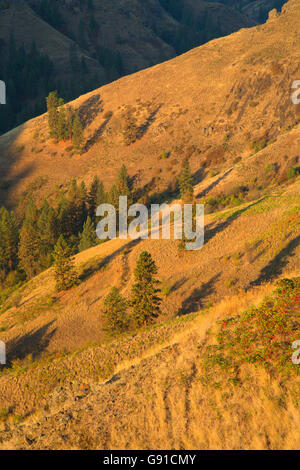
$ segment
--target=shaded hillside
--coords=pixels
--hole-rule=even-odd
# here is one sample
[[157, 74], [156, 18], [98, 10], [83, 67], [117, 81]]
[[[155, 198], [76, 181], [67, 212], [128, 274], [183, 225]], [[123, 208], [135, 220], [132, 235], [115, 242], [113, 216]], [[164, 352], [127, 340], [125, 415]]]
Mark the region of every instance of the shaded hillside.
[[[50, 90], [58, 89], [65, 100], [69, 100], [122, 76], [171, 58], [214, 37], [222, 36], [243, 27], [253, 24], [248, 18], [221, 5], [212, 5], [201, 2], [196, 12], [193, 4], [185, 6], [185, 0], [178, 16], [164, 9], [163, 1], [155, 0], [140, 1], [132, 0], [124, 2], [103, 0], [83, 1], [32, 0], [28, 3], [21, 0], [13, 0], [9, 2], [3, 1], [0, 6], [0, 60], [1, 78], [7, 82], [8, 103], [5, 109], [0, 108], [0, 133], [4, 132], [45, 110], [45, 97]], [[39, 54], [50, 63], [46, 70], [39, 60], [34, 60], [31, 53], [33, 44]]]
[[[266, 25], [241, 31], [225, 38], [213, 41], [170, 61], [122, 79], [81, 97], [72, 103], [73, 108], [78, 109], [84, 128], [85, 142], [83, 155], [75, 155], [69, 142], [56, 144], [48, 138], [47, 115], [42, 116], [15, 129], [0, 138], [1, 200], [16, 206], [17, 196], [31, 193], [33, 187], [36, 200], [45, 195], [52, 196], [56, 185], [67, 188], [72, 178], [79, 178], [89, 184], [97, 174], [108, 188], [112, 185], [121, 166], [125, 163], [136, 186], [149, 195], [166, 191], [180, 173], [183, 160], [188, 158], [197, 182], [213, 173], [227, 170], [238, 161], [243, 166], [247, 158], [261, 151], [269, 163], [277, 163], [268, 178], [262, 166], [260, 175], [254, 175], [252, 181], [245, 181], [251, 190], [264, 190], [274, 182], [287, 179], [288, 168], [298, 164], [298, 127], [300, 108], [291, 102], [291, 85], [300, 73], [298, 34], [300, 16], [299, 3], [291, 0], [278, 18], [270, 19]], [[131, 144], [124, 136], [129, 132], [128, 121], [134, 124]], [[256, 177], [264, 179], [263, 184], [257, 183]]]
[[[291, 85], [299, 76], [300, 30], [300, 6], [298, 0], [290, 0], [280, 15], [272, 14], [267, 24], [212, 41], [181, 56], [107, 85], [77, 99], [71, 105], [84, 134], [83, 152], [75, 150], [68, 138], [55, 142], [49, 138], [48, 116], [42, 115], [0, 137], [0, 201], [16, 209], [18, 221], [26, 213], [21, 245], [28, 248], [28, 280], [8, 264], [0, 290], [0, 337], [7, 345], [7, 364], [0, 369], [0, 449], [297, 449], [299, 444], [299, 366], [292, 361], [293, 342], [300, 339], [299, 306], [300, 232], [300, 111], [291, 101]], [[85, 209], [96, 208], [88, 190], [97, 175], [114, 196], [120, 190], [144, 202], [183, 202], [176, 183], [184, 161], [188, 161], [194, 177], [194, 200], [205, 205], [204, 245], [199, 251], [185, 251], [180, 240], [114, 239], [74, 254], [74, 264], [62, 257], [77, 279], [67, 290], [57, 289], [58, 270], [50, 262], [37, 271], [32, 254], [40, 241], [47, 242], [49, 226], [65, 230], [68, 242], [72, 243]], [[148, 321], [136, 322], [137, 276], [141, 275], [140, 258], [146, 252], [146, 258], [154, 261], [152, 268], [161, 299], [160, 308]], [[6, 210], [0, 209], [1, 253], [12, 255], [14, 230], [18, 223]], [[127, 328], [106, 328], [115, 313], [107, 296], [118, 291], [117, 320], [124, 314]], [[33, 242], [24, 243], [28, 234], [39, 234]], [[54, 223], [56, 209], [64, 215]], [[82, 203], [89, 194], [88, 204]]]

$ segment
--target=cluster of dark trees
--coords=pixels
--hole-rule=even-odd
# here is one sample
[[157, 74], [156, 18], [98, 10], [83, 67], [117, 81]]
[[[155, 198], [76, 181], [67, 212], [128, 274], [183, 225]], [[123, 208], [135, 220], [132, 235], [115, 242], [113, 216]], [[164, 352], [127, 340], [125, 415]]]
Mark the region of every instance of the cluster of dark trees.
[[130, 202], [134, 200], [132, 185], [125, 166], [122, 166], [116, 181], [109, 192], [105, 192], [103, 184], [96, 176], [88, 189], [83, 181], [79, 186], [75, 180], [73, 180], [68, 191], [61, 191], [51, 206], [46, 199], [38, 209], [31, 196], [29, 197], [25, 213], [20, 222], [14, 212], [9, 212], [4, 206], [0, 210], [0, 285], [13, 284], [25, 276], [30, 279], [53, 264], [56, 246], [61, 236], [68, 248], [65, 250], [72, 255], [96, 245], [99, 241], [96, 236], [96, 209], [100, 204], [108, 202], [117, 206], [120, 195], [127, 195]]
[[58, 97], [57, 91], [50, 93], [46, 99], [48, 115], [48, 120], [50, 135], [55, 141], [55, 142], [72, 140], [74, 150], [78, 153], [82, 152], [84, 143], [83, 128], [78, 110], [75, 112], [71, 106], [65, 106], [63, 99]]
[[62, 81], [56, 77], [55, 68], [54, 64], [46, 54], [41, 54], [38, 50], [34, 42], [28, 50], [22, 44], [19, 48], [15, 42], [14, 36], [12, 34], [8, 45], [0, 43], [0, 79], [6, 82], [7, 105], [0, 107], [0, 134], [4, 133], [29, 119], [46, 112], [45, 96], [47, 96], [51, 90], [57, 89], [59, 93], [63, 97], [65, 101], [70, 101], [78, 96], [99, 86], [99, 76], [90, 76], [84, 59], [79, 60], [76, 47], [71, 46], [69, 59], [74, 75], [66, 81]]
[[[100, 204], [109, 203], [119, 208], [119, 196], [127, 196], [129, 205], [137, 202], [137, 193], [134, 189], [125, 165], [123, 165], [120, 170], [115, 183], [107, 193], [102, 182], [96, 176], [88, 188], [83, 181], [80, 185], [73, 179], [68, 190], [63, 190], [58, 193], [52, 205], [45, 199], [39, 208], [30, 195], [23, 216], [17, 217], [13, 211], [9, 211], [4, 207], [0, 208], [0, 286], [11, 286], [23, 279], [30, 279], [51, 266], [58, 256], [57, 251], [64, 251], [66, 259], [101, 242], [96, 238], [96, 209]], [[185, 162], [178, 184], [181, 197], [184, 202], [193, 202], [193, 181], [188, 162]], [[73, 283], [74, 277], [70, 268], [70, 275]]]
[[64, 20], [57, 6], [53, 0], [42, 0], [38, 2], [30, 2], [30, 5], [42, 19], [48, 23], [55, 28], [60, 30], [64, 25]]
[[177, 54], [182, 54], [193, 48], [206, 43], [212, 39], [222, 36], [223, 32], [218, 20], [214, 19], [206, 10], [204, 15], [200, 18], [196, 18], [190, 10], [186, 6], [186, 2], [183, 0], [159, 0], [162, 7], [180, 23], [180, 28], [176, 35], [165, 32], [161, 33], [161, 37], [164, 41], [173, 46]]
[[[44, 111], [44, 97], [49, 86], [53, 86], [54, 74], [54, 66], [50, 59], [46, 56], [39, 53], [34, 43], [29, 50], [25, 50], [24, 46], [17, 47], [15, 43], [14, 36], [10, 36], [10, 41], [8, 46], [0, 45], [0, 61], [1, 79], [5, 81], [7, 89], [7, 105], [0, 107], [0, 133], [4, 132], [21, 123], [27, 119]], [[39, 95], [40, 99], [36, 99]]]
[[108, 334], [120, 334], [136, 328], [149, 325], [159, 315], [161, 299], [158, 295], [160, 291], [158, 287], [159, 282], [156, 278], [157, 271], [157, 267], [149, 252], [143, 251], [139, 258], [134, 272], [135, 282], [132, 287], [129, 299], [125, 299], [117, 287], [113, 287], [104, 302], [105, 329]]

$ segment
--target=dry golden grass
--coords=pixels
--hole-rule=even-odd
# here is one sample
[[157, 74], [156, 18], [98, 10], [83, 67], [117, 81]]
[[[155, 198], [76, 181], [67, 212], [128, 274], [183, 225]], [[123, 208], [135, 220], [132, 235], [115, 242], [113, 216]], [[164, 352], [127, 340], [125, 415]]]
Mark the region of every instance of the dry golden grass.
[[[100, 138], [84, 156], [68, 158], [61, 148], [47, 141], [42, 159], [31, 153], [29, 143], [36, 128], [46, 132], [45, 115], [0, 138], [0, 147], [3, 151], [2, 168], [8, 179], [22, 174], [22, 181], [10, 192], [11, 199], [39, 176], [52, 175], [39, 191], [53, 193], [54, 184], [63, 184], [68, 177], [79, 176], [89, 182], [95, 173], [110, 183], [124, 160], [133, 176], [139, 171], [141, 185], [147, 183], [157, 169], [157, 155], [170, 150], [181, 160], [187, 141], [198, 143], [190, 155], [193, 170], [199, 171], [204, 159], [219, 159], [225, 133], [231, 132], [230, 148], [216, 175], [211, 174], [196, 186], [196, 194], [199, 198], [224, 192], [235, 185], [248, 184], [256, 177], [269, 190], [262, 198], [260, 193], [251, 201], [207, 215], [204, 247], [198, 252], [180, 252], [175, 240], [145, 240], [136, 242], [112, 240], [77, 255], [75, 260], [82, 282], [70, 291], [57, 294], [51, 269], [38, 276], [8, 298], [0, 316], [1, 337], [8, 345], [9, 367], [0, 374], [0, 419], [3, 423], [1, 448], [154, 448], [295, 449], [299, 443], [299, 385], [294, 377], [285, 382], [271, 377], [262, 369], [244, 363], [240, 371], [241, 386], [232, 378], [221, 374], [208, 384], [199, 366], [204, 347], [215, 339], [217, 320], [233, 316], [260, 302], [272, 290], [272, 281], [278, 277], [300, 273], [300, 180], [276, 182], [299, 152], [299, 126], [295, 126], [295, 110], [287, 103], [281, 116], [285, 124], [291, 123], [294, 127], [284, 134], [274, 102], [282, 102], [288, 83], [287, 75], [267, 79], [275, 59], [288, 71], [299, 52], [297, 37], [300, 19], [299, 3], [291, 0], [285, 12], [280, 18], [254, 30], [244, 30], [223, 40], [215, 41], [172, 61], [123, 79], [99, 90], [106, 111], [114, 111]], [[142, 250], [150, 251], [158, 267], [158, 276], [163, 282], [164, 291], [161, 316], [153, 327], [109, 342], [104, 338], [101, 312], [104, 298], [112, 286], [119, 286], [125, 296], [129, 295], [137, 259]], [[126, 148], [121, 140], [121, 114], [127, 104], [136, 104], [142, 124], [158, 106], [156, 117], [141, 140]], [[277, 141], [253, 156], [248, 144], [259, 138], [260, 125]], [[246, 90], [256, 90], [260, 106], [248, 107], [251, 96], [244, 96], [242, 85], [250, 74], [253, 81]], [[86, 131], [92, 136], [104, 122], [100, 112]], [[269, 164], [279, 164], [280, 174], [269, 180]], [[238, 100], [236, 112], [226, 113], [225, 95], [229, 105]], [[164, 179], [157, 182], [161, 190], [169, 182], [163, 170]], [[75, 106], [86, 106], [86, 96], [76, 100]], [[17, 155], [12, 149], [24, 144], [24, 152]], [[273, 102], [272, 109], [265, 115], [264, 106]], [[273, 136], [274, 122], [281, 133]], [[225, 122], [213, 122], [217, 113]], [[59, 153], [55, 158], [49, 154], [53, 149]], [[159, 163], [169, 166], [168, 158]], [[207, 164], [216, 167], [216, 161]]]
[[128, 240], [112, 240], [77, 255], [75, 259], [78, 271], [83, 275], [80, 285], [69, 292], [57, 294], [52, 269], [48, 270], [22, 287], [20, 292], [14, 292], [2, 307], [5, 312], [0, 315], [0, 328], [5, 328], [0, 337], [8, 344], [8, 358], [24, 357], [32, 353], [36, 359], [41, 354], [65, 351], [71, 352], [92, 342], [103, 340], [103, 321], [101, 313], [104, 299], [112, 286], [119, 286], [125, 296], [129, 296], [133, 278], [133, 272], [140, 252], [145, 249], [151, 253], [159, 269], [158, 277], [162, 280], [163, 293], [162, 313], [159, 322], [184, 314], [204, 309], [238, 292], [247, 291], [251, 285], [259, 284], [298, 268], [300, 264], [300, 250], [297, 242], [299, 235], [299, 211], [300, 203], [298, 182], [293, 191], [278, 197], [270, 197], [206, 216], [205, 246], [197, 252], [179, 252], [177, 240], [145, 240], [135, 243]]
[[[296, 449], [299, 443], [299, 379], [290, 377], [288, 381], [281, 381], [267, 374], [264, 369], [246, 364], [240, 368], [238, 384], [222, 371], [212, 381], [208, 380], [201, 367], [206, 345], [214, 341], [217, 320], [231, 317], [253, 305], [258, 305], [265, 296], [270, 294], [273, 286], [268, 284], [244, 294], [225, 299], [208, 313], [188, 316], [182, 321], [173, 322], [142, 332], [130, 341], [122, 340], [112, 345], [109, 356], [114, 365], [105, 380], [96, 381], [83, 369], [89, 369], [91, 358], [97, 356], [97, 347], [90, 348], [71, 358], [62, 387], [57, 388], [44, 402], [44, 407], [40, 407], [19, 426], [13, 414], [6, 416], [6, 430], [2, 432], [2, 449], [16, 448], [47, 449], [199, 449]], [[75, 367], [78, 383], [66, 386]], [[50, 367], [55, 374], [58, 368], [58, 361], [54, 360]], [[66, 364], [66, 359], [61, 359], [62, 367]]]
[[[298, 31], [300, 26], [299, 2], [291, 0], [280, 17], [260, 27], [242, 30], [228, 37], [213, 41], [172, 60], [124, 78], [79, 98], [72, 104], [81, 110], [83, 118], [88, 124], [85, 130], [88, 147], [82, 156], [72, 156], [68, 151], [69, 143], [56, 145], [48, 139], [47, 119], [45, 115], [31, 121], [1, 137], [0, 142], [0, 164], [2, 180], [10, 182], [9, 190], [2, 191], [0, 199], [15, 205], [18, 196], [43, 182], [35, 193], [36, 198], [55, 196], [55, 186], [65, 185], [74, 177], [90, 183], [96, 173], [110, 188], [123, 162], [127, 165], [130, 175], [135, 176], [139, 188], [150, 183], [149, 192], [161, 192], [174, 182], [175, 177], [180, 173], [183, 159], [188, 157], [197, 182], [207, 176], [210, 170], [228, 170], [238, 158], [243, 157], [234, 175], [238, 183], [249, 184], [248, 175], [258, 176], [257, 186], [270, 186], [271, 181], [264, 181], [264, 169], [269, 162], [280, 163], [279, 177], [284, 177], [286, 164], [291, 166], [293, 159], [298, 156], [299, 136], [299, 107], [291, 103], [291, 77], [296, 80], [298, 75], [299, 51]], [[123, 116], [127, 109], [133, 109], [141, 132], [140, 139], [130, 146], [125, 146], [122, 138]], [[252, 158], [254, 142], [268, 146], [259, 153], [259, 157]], [[170, 152], [170, 158], [157, 160], [163, 152]], [[41, 139], [33, 144], [33, 137], [38, 132]], [[42, 153], [34, 153], [35, 146]], [[251, 106], [254, 101], [259, 105]]]

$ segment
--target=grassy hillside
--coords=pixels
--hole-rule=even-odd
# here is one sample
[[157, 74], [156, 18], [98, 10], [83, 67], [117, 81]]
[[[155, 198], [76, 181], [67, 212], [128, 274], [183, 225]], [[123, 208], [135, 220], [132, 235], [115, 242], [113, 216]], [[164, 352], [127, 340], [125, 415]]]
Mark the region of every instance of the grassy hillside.
[[[159, 193], [167, 189], [180, 173], [183, 159], [188, 158], [197, 182], [217, 171], [227, 170], [239, 160], [242, 166], [247, 164], [253, 154], [260, 152], [266, 165], [274, 158], [278, 177], [284, 179], [287, 168], [297, 164], [297, 149], [299, 108], [291, 102], [291, 85], [299, 70], [299, 46], [297, 42], [297, 35], [300, 19], [298, 3], [291, 1], [284, 9], [280, 17], [270, 20], [267, 24], [253, 29], [243, 30], [224, 39], [219, 39], [163, 64], [124, 78], [80, 98], [73, 103], [74, 108], [79, 110], [84, 127], [85, 139], [84, 153], [79, 156], [74, 155], [69, 142], [56, 144], [48, 138], [47, 116], [43, 116], [18, 127], [0, 138], [1, 200], [15, 207], [17, 199], [30, 192], [32, 187], [39, 188], [39, 181], [43, 181], [39, 191], [35, 191], [35, 198], [52, 196], [56, 185], [66, 188], [73, 177], [89, 183], [96, 174], [110, 188], [121, 165], [125, 163], [137, 186], [146, 190], [148, 194]], [[124, 136], [128, 116], [132, 116], [136, 127], [135, 139], [131, 145], [127, 145]], [[254, 181], [248, 181], [249, 189], [256, 189], [262, 186]], [[168, 158], [161, 158], [164, 151]], [[268, 181], [263, 187], [270, 186]]]
[[[291, 363], [291, 343], [300, 333], [299, 314], [299, 277], [277, 283], [274, 293], [270, 285], [245, 295], [234, 296], [209, 311], [187, 316], [140, 333], [132, 338], [121, 338], [108, 345], [93, 345], [71, 353], [57, 353], [48, 358], [39, 360], [28, 359], [2, 374], [1, 387], [6, 396], [12, 393], [18, 406], [4, 407], [1, 413], [2, 427], [0, 448], [35, 449], [167, 449], [296, 449], [299, 438], [299, 367]], [[261, 300], [267, 292], [267, 299]], [[248, 308], [243, 314], [241, 308]]]
[[[295, 448], [297, 440], [295, 425], [299, 411], [297, 401], [297, 366], [291, 366], [291, 343], [299, 337], [299, 281], [288, 285], [276, 301], [261, 302], [274, 288], [270, 280], [298, 275], [300, 262], [299, 237], [300, 202], [299, 181], [280, 194], [260, 199], [237, 208], [213, 213], [206, 217], [206, 241], [202, 251], [181, 253], [178, 249], [178, 241], [145, 241], [135, 242], [114, 240], [76, 255], [76, 264], [81, 280], [80, 285], [60, 294], [56, 293], [53, 270], [48, 270], [13, 292], [2, 300], [0, 320], [1, 337], [7, 344], [9, 365], [2, 370], [0, 381], [0, 397], [3, 425], [2, 446], [45, 448], [87, 448], [157, 447], [212, 448]], [[162, 312], [154, 326], [113, 340], [107, 338], [104, 331], [103, 301], [112, 286], [118, 286], [127, 298], [133, 281], [133, 272], [138, 256], [145, 249], [149, 251], [158, 265], [163, 295]], [[139, 437], [139, 421], [127, 417], [131, 406], [139, 406], [149, 429], [145, 438]], [[153, 416], [149, 414], [149, 401], [161, 417], [158, 431], [163, 438], [158, 445], [151, 430]], [[90, 409], [102, 431], [85, 431]], [[249, 400], [257, 388], [262, 394], [250, 415], [247, 410]], [[226, 413], [229, 422], [222, 420], [225, 394], [231, 400]], [[126, 441], [115, 441], [122, 425], [127, 428]], [[186, 400], [193, 400], [180, 421], [176, 421]], [[268, 407], [270, 413], [257, 420], [260, 407]], [[206, 430], [204, 435], [195, 425], [200, 418]], [[219, 419], [218, 431], [211, 434], [207, 431]], [[111, 413], [116, 415], [116, 421], [110, 419], [111, 435], [106, 428]], [[113, 394], [119, 394], [121, 383], [125, 387], [117, 401]], [[278, 412], [278, 421], [272, 421], [274, 409]], [[236, 316], [243, 310], [250, 310], [244, 317]], [[265, 429], [264, 433], [255, 434], [260, 425]], [[231, 422], [232, 414], [238, 410], [235, 423]], [[219, 327], [215, 321], [229, 319]], [[286, 426], [280, 435], [279, 422]], [[250, 424], [247, 436], [241, 431]], [[252, 305], [261, 305], [257, 311], [252, 309]], [[63, 443], [62, 436], [66, 433], [69, 437]], [[109, 385], [100, 385], [113, 377]], [[173, 360], [177, 367], [167, 367]], [[283, 375], [283, 386], [277, 379]], [[142, 384], [139, 392], [135, 383]], [[273, 392], [263, 393], [264, 387]]]
[[[209, 43], [172, 60], [114, 82], [79, 98], [72, 103], [84, 125], [85, 145], [82, 154], [76, 154], [69, 143], [50, 140], [46, 114], [0, 136], [1, 201], [16, 209], [19, 217], [30, 196], [39, 206], [45, 196], [50, 204], [55, 204], [58, 192], [69, 189], [72, 177], [89, 184], [97, 174], [109, 189], [122, 164], [126, 164], [138, 195], [149, 197], [148, 201], [182, 202], [174, 188], [184, 160], [188, 160], [193, 171], [195, 201], [205, 204], [205, 241], [202, 250], [192, 252], [181, 250], [179, 240], [110, 240], [75, 255], [79, 284], [66, 291], [57, 292], [53, 267], [26, 281], [3, 284], [0, 294], [0, 338], [7, 344], [7, 365], [0, 370], [0, 449], [35, 449], [296, 449], [299, 444], [299, 365], [292, 363], [292, 342], [300, 338], [299, 310], [300, 235], [299, 107], [291, 103], [291, 85], [298, 75], [300, 10], [299, 1], [290, 0], [280, 15], [271, 17], [268, 23]], [[162, 297], [161, 312], [153, 324], [109, 337], [105, 330], [104, 301], [112, 287], [117, 287], [124, 298], [129, 300], [140, 253], [147, 250], [157, 265]]]
[[[0, 61], [1, 79], [7, 82], [7, 107], [0, 109], [0, 134], [45, 111], [45, 96], [54, 89], [58, 89], [65, 99], [69, 101], [86, 92], [125, 75], [166, 60], [216, 37], [222, 36], [243, 27], [253, 25], [253, 21], [239, 12], [219, 4], [213, 5], [199, 1], [196, 9], [185, 0], [181, 4], [179, 15], [165, 6], [163, 0], [148, 0], [144, 2], [129, 0], [123, 4], [118, 1], [106, 0], [81, 1], [41, 0], [12, 0], [0, 2]], [[36, 51], [51, 64], [47, 71], [32, 58], [33, 43]]]

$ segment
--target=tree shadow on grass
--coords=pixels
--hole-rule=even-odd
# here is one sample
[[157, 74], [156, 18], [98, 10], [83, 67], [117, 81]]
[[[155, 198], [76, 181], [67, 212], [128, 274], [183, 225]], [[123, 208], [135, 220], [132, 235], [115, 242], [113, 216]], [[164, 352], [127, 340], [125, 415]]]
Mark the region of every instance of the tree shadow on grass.
[[151, 112], [151, 113], [146, 120], [138, 129], [138, 136], [137, 140], [141, 139], [148, 131], [149, 128], [154, 121], [155, 123], [156, 116], [161, 108], [162, 105], [158, 105], [155, 110]]
[[295, 251], [300, 244], [300, 235], [299, 235], [288, 243], [287, 246], [278, 253], [261, 271], [260, 275], [256, 280], [251, 283], [251, 286], [259, 285], [266, 282], [271, 280], [281, 275], [283, 270], [288, 263], [289, 259], [295, 254]]
[[129, 250], [138, 244], [141, 240], [142, 239], [138, 239], [136, 240], [132, 240], [115, 251], [110, 255], [107, 256], [103, 259], [99, 260], [95, 260], [95, 262], [85, 267], [79, 277], [81, 281], [88, 279], [90, 277], [96, 272], [104, 268], [114, 259], [120, 254], [123, 252], [126, 252], [126, 250]]
[[39, 358], [41, 354], [45, 351], [49, 344], [56, 330], [55, 328], [50, 331], [48, 331], [54, 322], [53, 320], [37, 330], [33, 330], [8, 342], [7, 347], [7, 367], [11, 367], [13, 360], [18, 359], [23, 359], [31, 354], [33, 359]]
[[212, 183], [200, 193], [197, 195], [197, 199], [204, 197], [215, 187], [230, 174], [233, 170], [233, 168], [230, 169], [225, 172], [225, 173]]
[[103, 110], [102, 107], [102, 101], [100, 95], [101, 94], [95, 94], [89, 98], [80, 106], [79, 111], [79, 115], [84, 129], [88, 127], [96, 118]]
[[89, 138], [84, 146], [84, 152], [86, 152], [99, 140], [108, 124], [112, 117], [112, 113], [95, 131], [91, 137]]
[[223, 231], [230, 226], [232, 222], [245, 212], [258, 204], [260, 204], [265, 197], [243, 208], [235, 210], [231, 216], [230, 216], [224, 221], [220, 223], [212, 228], [210, 228], [214, 223], [210, 224], [207, 228], [205, 232], [205, 243], [206, 243], [211, 240], [214, 236]]
[[170, 289], [170, 293], [172, 293], [176, 291], [181, 287], [184, 285], [187, 280], [186, 278], [182, 278], [180, 279], [173, 284]]
[[205, 299], [214, 293], [215, 291], [214, 285], [221, 275], [221, 273], [219, 273], [214, 276], [207, 282], [203, 283], [200, 288], [195, 288], [189, 297], [183, 301], [182, 305], [180, 309], [177, 314], [177, 316], [180, 316], [196, 312], [205, 307], [205, 302], [204, 304]]

